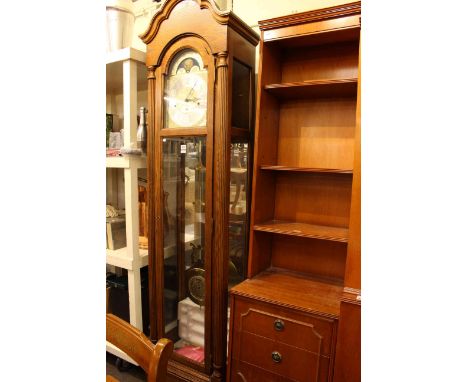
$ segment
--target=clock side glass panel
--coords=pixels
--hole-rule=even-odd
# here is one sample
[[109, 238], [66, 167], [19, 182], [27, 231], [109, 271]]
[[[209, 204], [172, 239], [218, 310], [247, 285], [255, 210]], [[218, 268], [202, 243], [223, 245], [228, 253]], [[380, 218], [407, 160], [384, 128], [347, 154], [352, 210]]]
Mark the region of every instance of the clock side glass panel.
[[232, 127], [246, 129], [250, 129], [251, 119], [251, 114], [252, 96], [251, 92], [252, 74], [252, 69], [247, 65], [239, 61], [234, 58], [233, 63], [232, 94], [231, 92], [232, 105], [231, 122]]
[[183, 49], [175, 55], [170, 64], [168, 72], [166, 76], [164, 87], [164, 128], [202, 128], [206, 127], [207, 119], [207, 101], [208, 89], [207, 84], [208, 72], [204, 65], [202, 58], [195, 50], [189, 49]]
[[249, 165], [249, 144], [248, 140], [240, 140], [235, 142], [231, 142], [230, 179], [229, 206], [229, 252], [228, 275], [228, 290], [243, 281], [247, 276], [248, 234], [249, 213], [248, 209], [250, 189], [250, 185], [248, 173]]

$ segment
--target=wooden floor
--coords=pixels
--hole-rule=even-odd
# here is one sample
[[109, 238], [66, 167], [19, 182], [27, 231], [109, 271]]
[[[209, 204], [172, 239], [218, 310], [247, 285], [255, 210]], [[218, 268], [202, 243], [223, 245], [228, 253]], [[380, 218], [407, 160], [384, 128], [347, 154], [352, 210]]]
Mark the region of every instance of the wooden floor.
[[[143, 370], [139, 367], [132, 365], [128, 371], [120, 372], [115, 365], [116, 357], [110, 353], [106, 352], [106, 374], [114, 377], [121, 382], [147, 382], [146, 375]], [[169, 375], [167, 377], [167, 382], [178, 382], [174, 378]]]

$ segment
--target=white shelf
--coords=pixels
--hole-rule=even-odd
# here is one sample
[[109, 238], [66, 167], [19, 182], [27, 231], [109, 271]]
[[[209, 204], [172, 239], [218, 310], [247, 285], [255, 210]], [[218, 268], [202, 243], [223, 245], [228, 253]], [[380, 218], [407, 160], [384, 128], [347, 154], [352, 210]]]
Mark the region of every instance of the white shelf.
[[122, 62], [129, 59], [145, 64], [146, 62], [146, 53], [131, 47], [127, 47], [122, 49], [109, 52], [106, 53], [106, 65]]
[[118, 156], [112, 157], [108, 156], [110, 157], [106, 157], [106, 168], [135, 168], [137, 169], [142, 168], [146, 168], [147, 166], [146, 156]]
[[106, 262], [107, 264], [115, 266], [129, 270], [135, 269], [135, 266], [139, 268], [143, 267], [148, 265], [148, 249], [139, 249], [139, 253], [140, 257], [139, 260], [139, 264], [134, 264], [134, 260], [129, 256], [128, 252], [127, 247], [120, 248], [122, 249], [114, 250], [106, 249]]
[[106, 58], [106, 84], [107, 92], [110, 93], [122, 94], [123, 90], [123, 63], [126, 61], [133, 61], [137, 63], [137, 89], [142, 90], [147, 88], [147, 71], [145, 63], [146, 63], [146, 53], [132, 48], [125, 48], [123, 49], [107, 53]]
[[[126, 230], [127, 247], [114, 251], [106, 250], [106, 260], [107, 264], [123, 268], [128, 270], [129, 323], [142, 331], [141, 281], [140, 268], [148, 264], [148, 250], [138, 249], [139, 237], [138, 174], [138, 168], [146, 168], [146, 156], [124, 156], [120, 157], [106, 157], [106, 168], [123, 168], [125, 209], [126, 213]], [[106, 58], [106, 97], [109, 101], [110, 109], [114, 109], [113, 105], [120, 103], [120, 94], [123, 102], [123, 118], [124, 142], [136, 142], [137, 120], [138, 107], [137, 103], [138, 93], [147, 89], [146, 53], [133, 48], [126, 48], [120, 50], [107, 53]], [[109, 175], [112, 179], [115, 175], [113, 171]], [[115, 186], [111, 178], [111, 187]]]
[[107, 341], [106, 342], [106, 351], [120, 358], [137, 366], [138, 366], [138, 363], [135, 361], [125, 353], [118, 348], [114, 345]]

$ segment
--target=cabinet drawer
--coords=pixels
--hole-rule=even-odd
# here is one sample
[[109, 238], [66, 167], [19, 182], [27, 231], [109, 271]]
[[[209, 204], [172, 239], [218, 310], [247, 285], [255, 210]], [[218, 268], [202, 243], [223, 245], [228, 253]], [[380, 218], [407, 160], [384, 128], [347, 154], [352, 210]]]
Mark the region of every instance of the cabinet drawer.
[[332, 346], [336, 324], [334, 320], [306, 314], [302, 314], [275, 306], [261, 303], [254, 301], [247, 301], [240, 299], [236, 299], [236, 316], [234, 320], [236, 332], [247, 332], [268, 338], [272, 340], [306, 350], [321, 355], [329, 356], [332, 352]]
[[241, 361], [234, 359], [232, 362], [231, 369], [230, 382], [271, 382], [291, 382], [291, 380], [285, 377], [271, 373], [267, 371]]
[[302, 382], [328, 381], [329, 363], [330, 361], [328, 357], [320, 356], [314, 353], [278, 342], [247, 332], [241, 332], [239, 335], [239, 361], [254, 365], [259, 368], [289, 379]]

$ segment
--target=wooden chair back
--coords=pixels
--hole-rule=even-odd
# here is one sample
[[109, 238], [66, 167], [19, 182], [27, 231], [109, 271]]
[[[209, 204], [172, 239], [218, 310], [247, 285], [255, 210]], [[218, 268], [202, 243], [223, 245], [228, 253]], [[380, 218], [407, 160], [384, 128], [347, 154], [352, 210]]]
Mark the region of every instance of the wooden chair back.
[[138, 364], [146, 373], [148, 382], [166, 382], [168, 361], [173, 351], [173, 342], [162, 337], [155, 345], [139, 330], [128, 323], [112, 314], [106, 314], [106, 339], [121, 350], [138, 363]]

